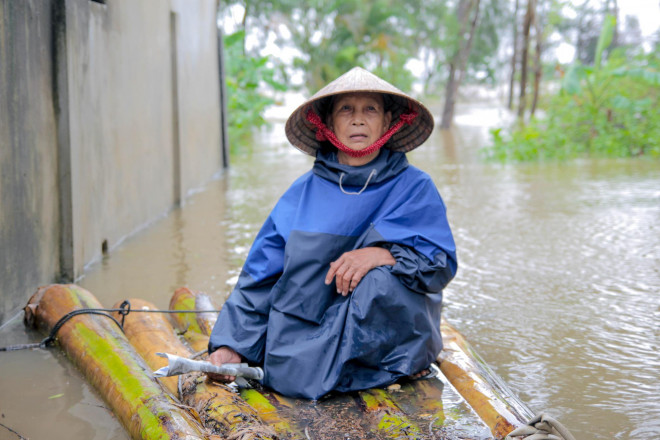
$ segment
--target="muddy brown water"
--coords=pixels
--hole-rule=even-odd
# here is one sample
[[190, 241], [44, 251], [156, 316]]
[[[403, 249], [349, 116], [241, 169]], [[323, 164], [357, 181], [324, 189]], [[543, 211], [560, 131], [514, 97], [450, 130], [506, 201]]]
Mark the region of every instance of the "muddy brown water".
[[[469, 107], [457, 116], [457, 129], [451, 134], [436, 131], [425, 146], [409, 154], [410, 161], [432, 175], [445, 201], [459, 251], [459, 274], [445, 292], [445, 316], [464, 334], [482, 356], [534, 412], [547, 412], [565, 424], [578, 439], [660, 439], [660, 160], [585, 160], [564, 164], [501, 165], [481, 162], [478, 149], [487, 142], [488, 125], [503, 115], [492, 106], [484, 105]], [[79, 284], [91, 291], [107, 306], [125, 298], [140, 297], [165, 308], [173, 291], [182, 284], [209, 293], [220, 303], [227, 297], [254, 236], [278, 197], [313, 161], [288, 145], [278, 122], [271, 131], [264, 131], [251, 152], [234, 159], [231, 171], [190, 196], [185, 205], [113, 248], [108, 256], [90, 266]], [[20, 438], [8, 428], [29, 439], [127, 439], [127, 435], [90, 386], [57, 349], [0, 353], [0, 440]], [[25, 330], [18, 316], [0, 329], [0, 346], [40, 340], [41, 336]]]

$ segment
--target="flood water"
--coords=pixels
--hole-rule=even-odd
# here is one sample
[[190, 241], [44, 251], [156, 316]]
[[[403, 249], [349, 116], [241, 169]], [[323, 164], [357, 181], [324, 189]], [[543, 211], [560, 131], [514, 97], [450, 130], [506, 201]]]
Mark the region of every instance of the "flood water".
[[[459, 252], [459, 273], [445, 292], [445, 317], [464, 334], [481, 355], [535, 413], [546, 412], [563, 422], [578, 439], [660, 439], [660, 160], [588, 160], [562, 164], [501, 165], [482, 162], [477, 151], [487, 142], [487, 127], [503, 115], [491, 105], [465, 107], [452, 134], [437, 131], [423, 147], [409, 154], [409, 161], [431, 174], [445, 201]], [[93, 292], [106, 307], [131, 296], [146, 299], [165, 309], [174, 290], [183, 285], [206, 292], [222, 303], [230, 291], [254, 236], [277, 199], [296, 177], [310, 168], [312, 161], [287, 144], [281, 123], [275, 123], [272, 132], [264, 132], [251, 152], [233, 159], [232, 170], [188, 198], [186, 204], [116, 247], [102, 260], [92, 265], [78, 284]], [[0, 439], [17, 439], [5, 426], [30, 439], [127, 439], [127, 435], [69, 361], [56, 349], [0, 353]], [[19, 317], [0, 329], [0, 346], [39, 340], [42, 336], [25, 331]]]

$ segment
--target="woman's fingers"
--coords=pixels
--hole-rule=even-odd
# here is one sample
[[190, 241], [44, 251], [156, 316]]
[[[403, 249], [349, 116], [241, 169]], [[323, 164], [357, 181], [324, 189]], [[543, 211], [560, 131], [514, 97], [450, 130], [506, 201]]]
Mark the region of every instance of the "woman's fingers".
[[353, 291], [357, 285], [370, 269], [368, 270], [360, 269], [355, 272], [351, 280], [350, 286], [349, 288], [349, 292]]
[[[354, 278], [356, 273], [356, 269], [348, 265], [345, 265], [341, 267], [347, 266], [346, 270], [342, 272], [338, 271], [337, 275], [337, 279], [338, 293], [340, 293], [345, 297], [352, 289], [350, 288], [352, 283], [354, 282]], [[357, 284], [357, 281], [354, 283]]]
[[225, 383], [229, 383], [234, 382], [236, 378], [233, 376], [229, 376], [221, 375], [214, 373], [207, 373], [208, 377], [213, 380], [218, 382]]
[[350, 265], [346, 261], [343, 255], [341, 257], [330, 265], [331, 267], [329, 274], [333, 276], [335, 280], [336, 288], [338, 294], [345, 294], [346, 290], [345, 285], [345, 279], [347, 275], [347, 271], [350, 269]]
[[[212, 364], [220, 366], [227, 363], [240, 363], [241, 359], [240, 355], [230, 348], [224, 346], [219, 348], [213, 352], [209, 356], [209, 360]], [[225, 383], [233, 382], [235, 380], [235, 376], [231, 376], [221, 375], [213, 373], [208, 373], [208, 376], [213, 380]]]
[[336, 274], [337, 270], [339, 267], [341, 263], [339, 261], [341, 260], [335, 260], [337, 261], [330, 263], [330, 268], [326, 276], [325, 280], [325, 284], [327, 285], [331, 284], [332, 281]]
[[366, 272], [370, 269], [364, 269], [364, 262], [356, 261], [353, 259], [342, 256], [337, 261], [333, 262], [326, 278], [326, 284], [331, 284], [333, 277], [335, 280], [337, 293], [345, 296], [352, 292]]
[[343, 254], [335, 261], [330, 263], [330, 267], [325, 279], [325, 284], [329, 286], [334, 278], [338, 293], [345, 296], [354, 290], [357, 285], [366, 274], [375, 267], [382, 265], [393, 265], [395, 261], [389, 251], [385, 249], [376, 247], [368, 247], [347, 252]]

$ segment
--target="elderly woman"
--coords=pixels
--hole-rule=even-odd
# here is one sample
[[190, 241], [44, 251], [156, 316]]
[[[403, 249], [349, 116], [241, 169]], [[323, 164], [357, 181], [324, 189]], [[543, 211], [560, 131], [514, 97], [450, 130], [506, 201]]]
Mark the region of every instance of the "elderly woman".
[[[292, 113], [286, 124], [286, 135], [293, 145], [316, 158], [313, 169], [298, 179], [279, 200], [254, 241], [234, 291], [224, 305], [209, 341], [210, 360], [217, 364], [243, 361], [263, 365], [265, 374], [263, 384], [287, 396], [317, 399], [331, 391], [344, 392], [388, 385], [402, 378], [430, 377], [434, 374], [433, 363], [442, 348], [440, 329], [442, 290], [457, 272], [455, 247], [442, 200], [429, 175], [408, 164], [405, 153], [421, 145], [433, 130], [433, 117], [423, 105], [364, 69], [354, 68], [318, 92]], [[233, 377], [220, 376], [216, 379], [231, 381]]]

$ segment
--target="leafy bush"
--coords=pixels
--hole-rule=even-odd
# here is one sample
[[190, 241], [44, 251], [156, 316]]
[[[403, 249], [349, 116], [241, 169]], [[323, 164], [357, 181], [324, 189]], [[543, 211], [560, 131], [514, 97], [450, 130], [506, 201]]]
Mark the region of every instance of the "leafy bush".
[[601, 67], [600, 55], [611, 39], [610, 28], [613, 23], [608, 23], [604, 28], [599, 42], [594, 66], [573, 65], [564, 76], [560, 92], [550, 99], [543, 118], [535, 118], [525, 125], [519, 123], [506, 135], [501, 127], [491, 131], [493, 145], [485, 150], [488, 157], [503, 161], [507, 160], [520, 161], [552, 159], [562, 160], [583, 156], [628, 157], [645, 155], [659, 157], [660, 153], [660, 76], [657, 59], [652, 55], [641, 55], [631, 59], [621, 50], [611, 52], [607, 65]]
[[255, 57], [244, 54], [245, 31], [241, 30], [224, 38], [224, 52], [226, 84], [228, 99], [227, 104], [228, 130], [231, 154], [233, 154], [252, 145], [252, 131], [268, 124], [263, 117], [264, 110], [275, 102], [272, 98], [263, 93], [264, 88], [269, 87], [276, 91], [285, 91], [286, 87], [275, 80], [274, 75], [274, 69], [268, 67], [268, 57]]

